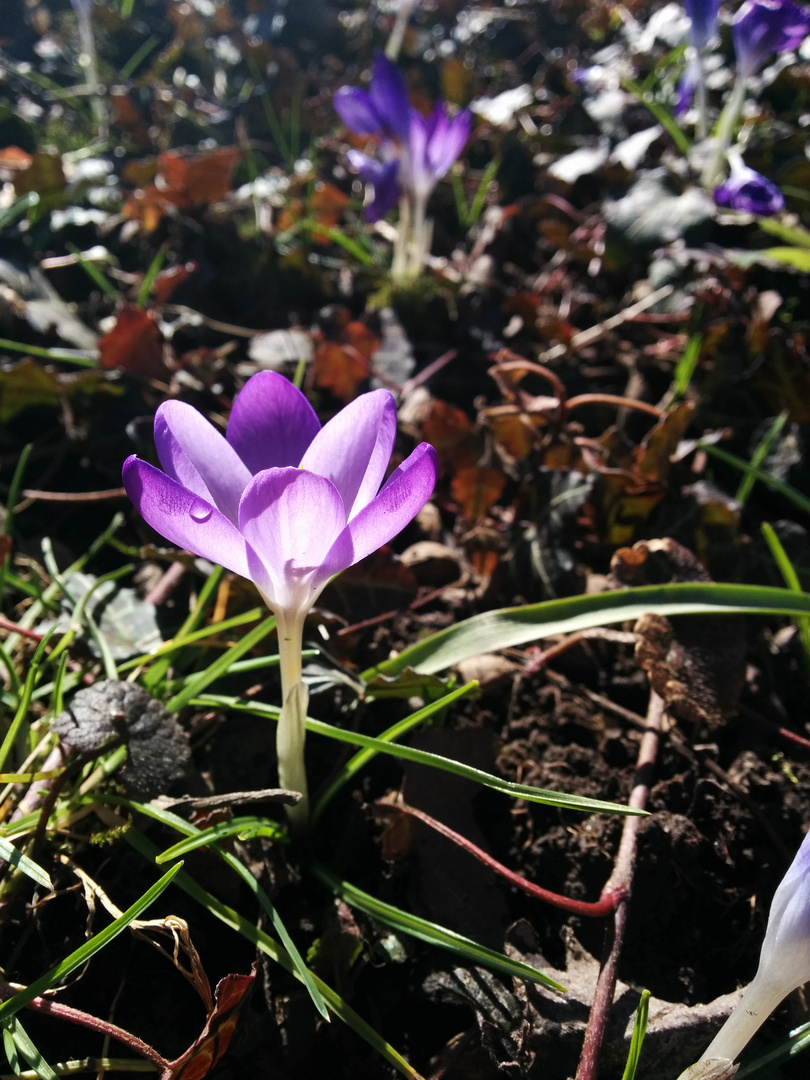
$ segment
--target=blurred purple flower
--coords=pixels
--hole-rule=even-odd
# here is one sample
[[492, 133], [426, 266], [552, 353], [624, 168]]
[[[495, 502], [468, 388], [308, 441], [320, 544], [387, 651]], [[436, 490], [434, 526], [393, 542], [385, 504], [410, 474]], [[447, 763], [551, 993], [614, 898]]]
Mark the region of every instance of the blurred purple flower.
[[380, 218], [395, 204], [402, 193], [425, 202], [435, 185], [447, 172], [462, 152], [472, 126], [472, 114], [466, 109], [451, 120], [443, 102], [438, 103], [429, 118], [425, 118], [410, 105], [404, 80], [397, 66], [382, 53], [377, 53], [368, 91], [348, 86], [340, 88], [334, 96], [334, 106], [346, 126], [357, 135], [374, 135], [379, 139], [380, 162], [354, 150], [349, 152], [349, 159], [365, 181], [373, 187], [373, 196], [366, 206], [366, 216], [372, 221]]
[[716, 33], [719, 4], [720, 0], [684, 0], [684, 6], [686, 13], [690, 20], [689, 39], [691, 45], [699, 51], [704, 49]]
[[438, 472], [435, 449], [423, 442], [382, 484], [396, 435], [396, 408], [392, 395], [384, 389], [359, 396], [322, 427], [304, 395], [289, 381], [275, 372], [262, 372], [252, 377], [235, 400], [225, 437], [189, 404], [173, 400], [160, 405], [155, 418], [155, 443], [164, 472], [133, 456], [124, 463], [123, 476], [126, 492], [146, 521], [168, 540], [253, 581], [274, 613], [290, 621], [304, 616], [332, 576], [357, 562], [399, 533], [430, 498]]
[[732, 171], [728, 179], [713, 191], [713, 197], [718, 206], [762, 216], [773, 215], [784, 209], [784, 197], [776, 185], [765, 177], [741, 163], [731, 160]]
[[754, 76], [770, 56], [797, 48], [810, 31], [810, 11], [790, 0], [746, 0], [732, 21], [732, 32], [737, 59], [738, 74], [743, 79]]

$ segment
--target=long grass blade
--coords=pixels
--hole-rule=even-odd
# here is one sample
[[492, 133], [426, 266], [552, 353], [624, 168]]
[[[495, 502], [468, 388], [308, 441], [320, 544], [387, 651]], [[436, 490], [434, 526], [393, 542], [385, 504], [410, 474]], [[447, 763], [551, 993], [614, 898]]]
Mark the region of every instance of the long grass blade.
[[314, 875], [337, 896], [350, 906], [362, 911], [396, 930], [451, 952], [464, 961], [496, 970], [513, 977], [529, 980], [562, 993], [567, 992], [565, 987], [531, 966], [485, 947], [462, 935], [397, 908], [373, 897], [340, 878], [324, 865], [314, 861], [308, 865]]
[[0, 1023], [7, 1021], [34, 999], [53, 987], [77, 968], [83, 965], [102, 948], [110, 942], [157, 899], [181, 870], [183, 863], [178, 863], [167, 871], [158, 881], [119, 917], [56, 965], [49, 971], [0, 1005]]

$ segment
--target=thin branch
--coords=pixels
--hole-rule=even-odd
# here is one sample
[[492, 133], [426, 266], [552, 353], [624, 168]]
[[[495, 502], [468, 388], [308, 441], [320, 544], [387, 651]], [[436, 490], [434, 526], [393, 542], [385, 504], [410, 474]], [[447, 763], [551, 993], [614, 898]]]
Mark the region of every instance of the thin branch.
[[[627, 909], [632, 886], [638, 832], [642, 817], [628, 817], [624, 819], [622, 836], [613, 872], [601, 896], [613, 896], [616, 902], [612, 926], [608, 929], [600, 972], [585, 1034], [576, 1080], [595, 1080], [601, 1048], [608, 1022], [615, 989], [619, 962], [627, 918]], [[636, 809], [644, 809], [649, 795], [652, 768], [655, 762], [665, 709], [664, 701], [651, 690], [645, 731], [640, 744], [633, 787], [627, 804]]]

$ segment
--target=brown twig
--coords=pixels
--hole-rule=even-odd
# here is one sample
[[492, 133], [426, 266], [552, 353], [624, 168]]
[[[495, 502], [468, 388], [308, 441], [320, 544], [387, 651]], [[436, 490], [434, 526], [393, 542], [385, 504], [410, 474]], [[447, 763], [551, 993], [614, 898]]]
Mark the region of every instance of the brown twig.
[[[618, 966], [626, 924], [628, 903], [632, 886], [638, 832], [642, 818], [635, 816], [625, 818], [621, 840], [613, 871], [602, 895], [612, 895], [616, 901], [612, 925], [608, 929], [600, 972], [590, 1012], [578, 1068], [575, 1080], [595, 1080], [601, 1048], [608, 1022], [617, 979]], [[636, 809], [644, 809], [649, 795], [652, 769], [655, 762], [665, 709], [664, 701], [651, 690], [645, 731], [640, 744], [633, 787], [627, 804]]]
[[79, 503], [107, 501], [126, 497], [126, 491], [124, 487], [90, 492], [57, 492], [34, 489], [23, 489], [21, 493], [24, 498], [29, 501], [42, 501], [66, 503]]

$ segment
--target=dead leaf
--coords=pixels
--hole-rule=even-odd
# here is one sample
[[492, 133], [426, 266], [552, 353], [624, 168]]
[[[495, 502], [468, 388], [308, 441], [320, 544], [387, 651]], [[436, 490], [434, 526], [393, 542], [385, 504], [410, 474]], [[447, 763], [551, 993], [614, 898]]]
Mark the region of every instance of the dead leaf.
[[506, 484], [506, 478], [503, 473], [487, 467], [473, 466], [460, 469], [452, 478], [451, 487], [453, 497], [459, 505], [462, 514], [469, 521], [476, 522], [483, 519], [491, 507], [501, 496]]
[[215, 989], [215, 1006], [199, 1037], [185, 1053], [170, 1063], [168, 1068], [161, 1073], [160, 1080], [203, 1080], [226, 1052], [236, 1029], [240, 1013], [255, 980], [257, 966], [254, 962], [249, 975], [230, 974], [220, 980]]
[[165, 378], [166, 372], [163, 357], [160, 331], [152, 315], [145, 310], [131, 303], [122, 303], [118, 310], [116, 323], [112, 330], [98, 341], [101, 365], [105, 369], [124, 369], [145, 378]]

